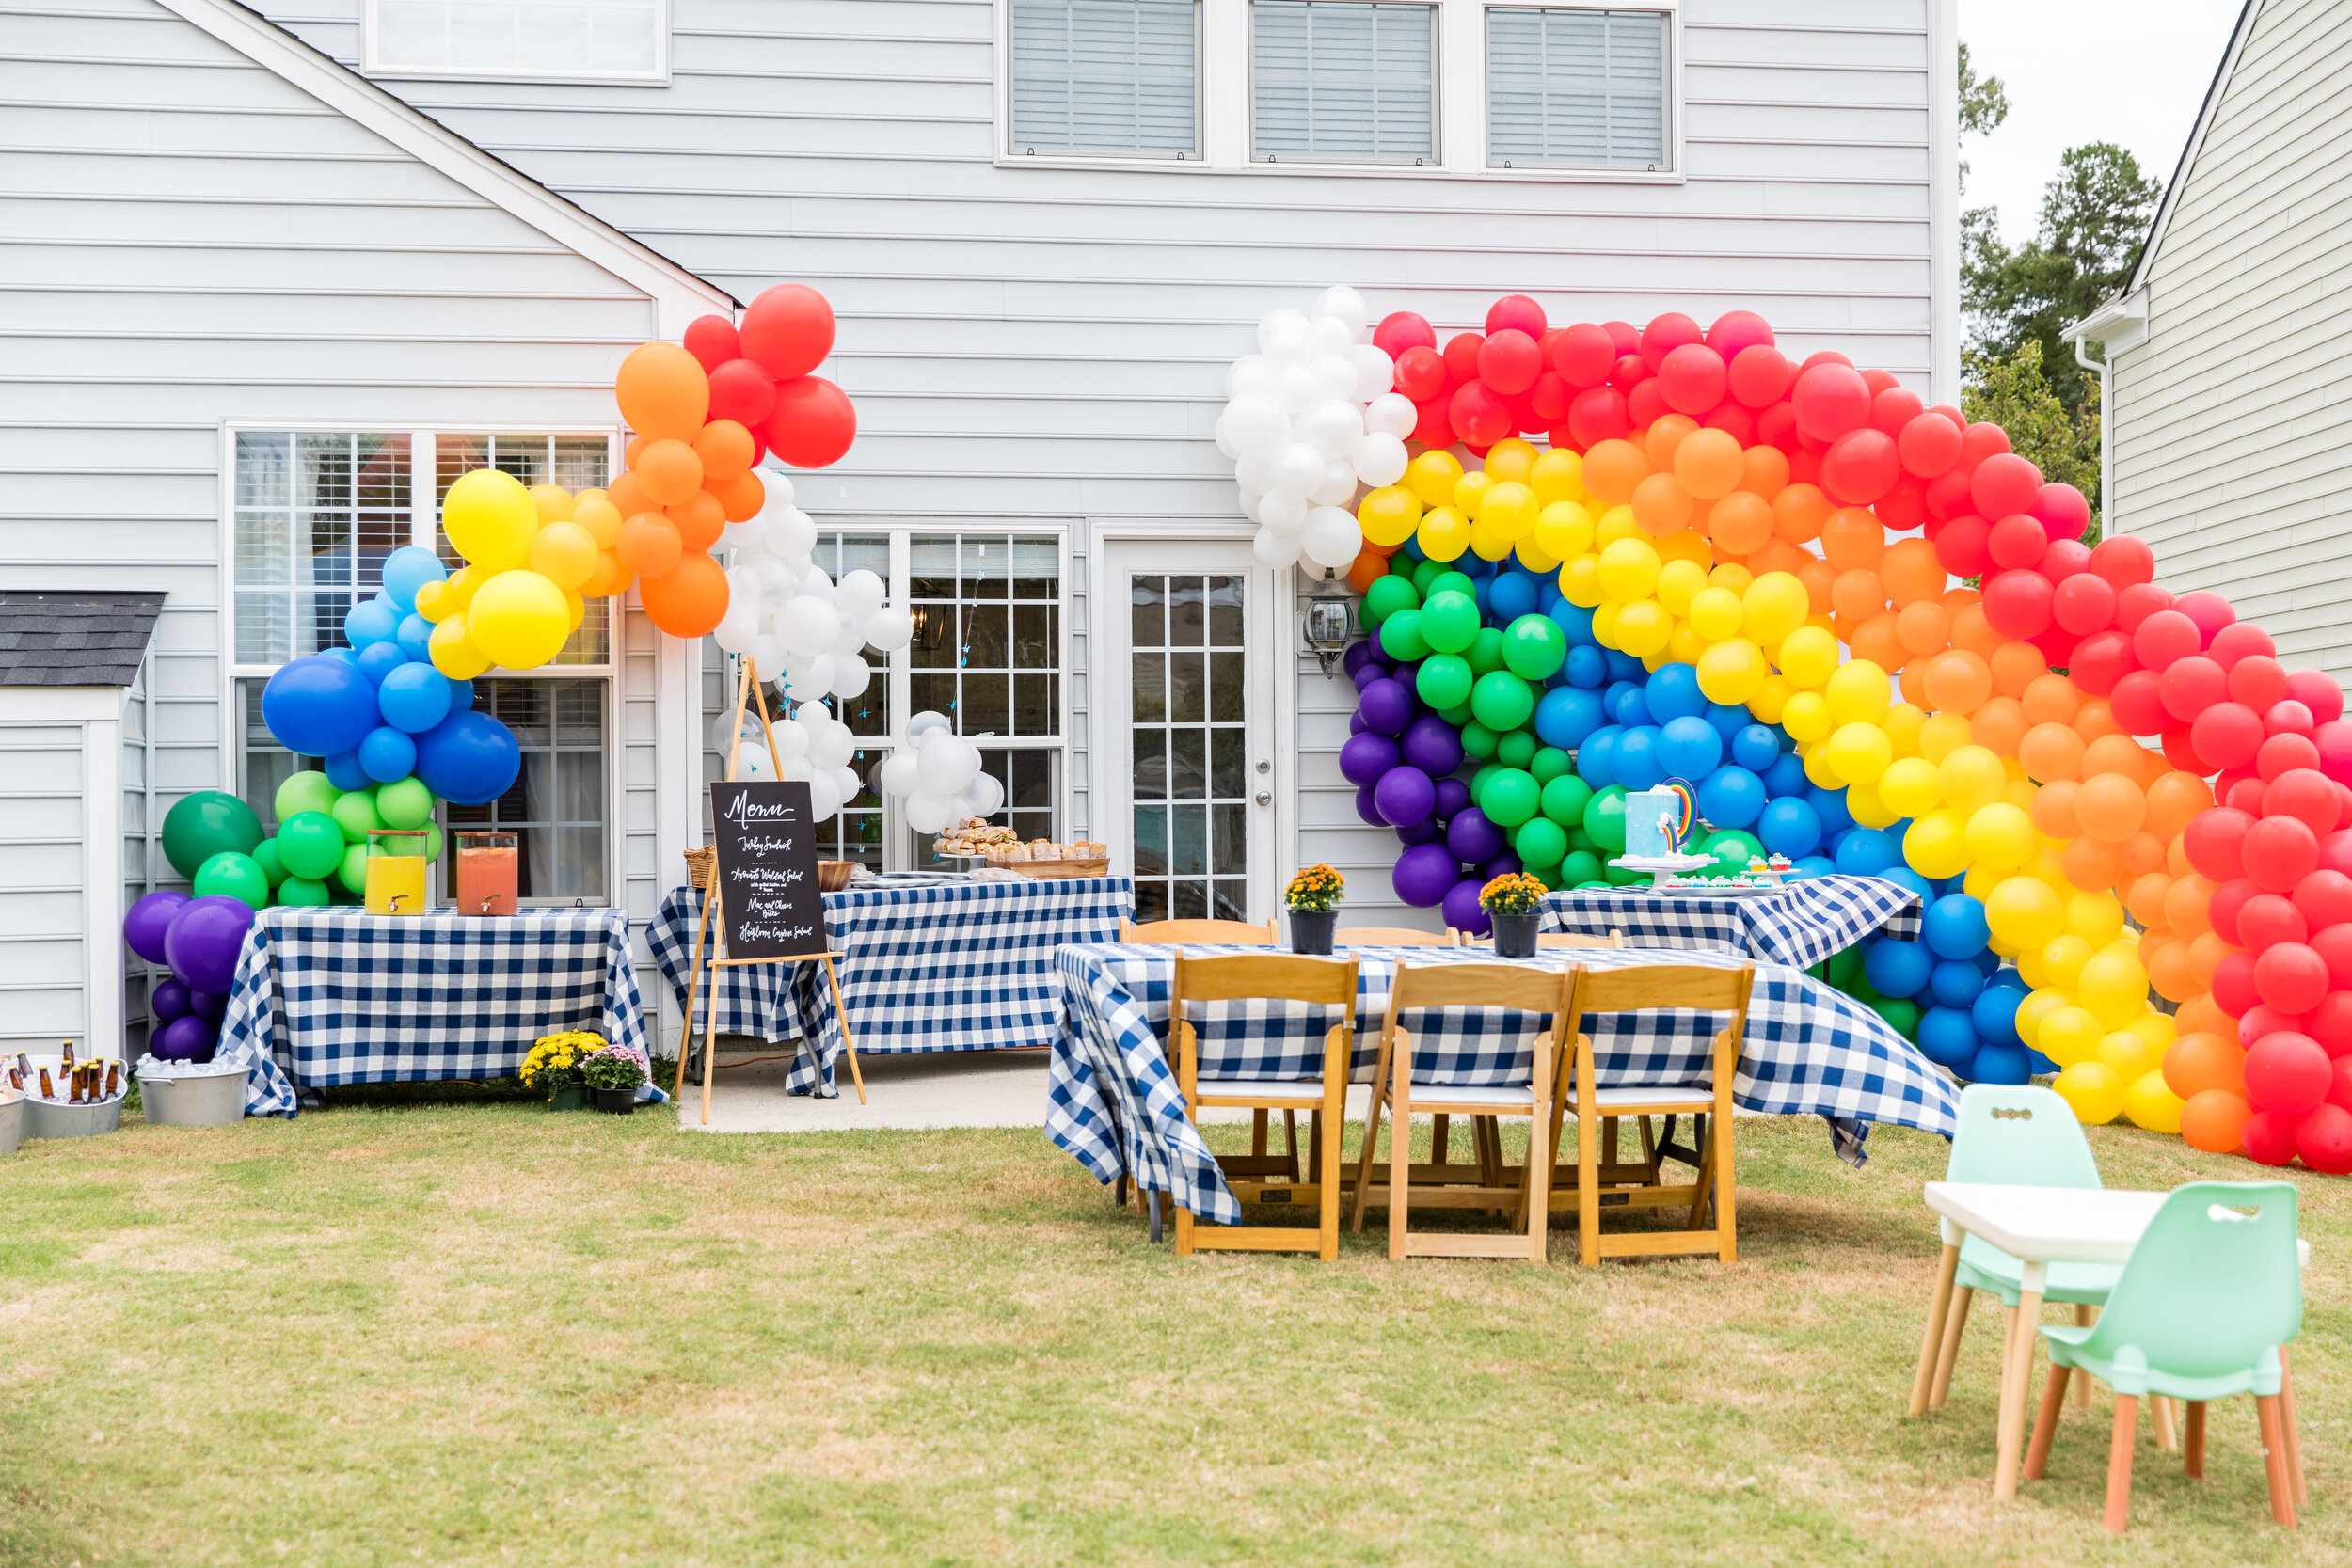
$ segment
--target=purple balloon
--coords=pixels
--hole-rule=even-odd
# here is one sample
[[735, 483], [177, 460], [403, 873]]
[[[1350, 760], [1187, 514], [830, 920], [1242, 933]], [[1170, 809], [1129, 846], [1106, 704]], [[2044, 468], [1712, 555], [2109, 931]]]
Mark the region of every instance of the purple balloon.
[[1355, 671], [1350, 675], [1351, 682], [1359, 692], [1375, 682], [1387, 678], [1387, 673], [1379, 665], [1367, 663]]
[[216, 1044], [215, 1025], [189, 1014], [167, 1024], [150, 1039], [149, 1052], [162, 1061], [209, 1062], [214, 1055]]
[[1365, 734], [1370, 728], [1359, 709], [1350, 714], [1348, 724], [1349, 735], [1353, 736]]
[[160, 890], [144, 895], [133, 905], [124, 919], [124, 935], [126, 942], [138, 957], [151, 963], [165, 963], [165, 939], [173, 916], [191, 900], [191, 895], [176, 890]]
[[1368, 664], [1376, 663], [1378, 659], [1378, 650], [1375, 641], [1369, 638], [1349, 644], [1343, 655], [1342, 666], [1344, 672], [1352, 677]]
[[167, 1023], [192, 1012], [189, 990], [178, 980], [167, 978], [155, 983], [150, 1000], [150, 1008], [157, 1023]]
[[1437, 786], [1437, 800], [1434, 814], [1438, 820], [1449, 822], [1470, 806], [1470, 797], [1469, 786], [1465, 781], [1453, 778], [1439, 778]]
[[1401, 827], [1428, 821], [1434, 809], [1437, 796], [1436, 786], [1426, 774], [1409, 766], [1398, 766], [1387, 770], [1375, 787], [1375, 802], [1384, 821]]
[[1349, 782], [1359, 785], [1375, 784], [1397, 766], [1400, 759], [1397, 744], [1385, 736], [1366, 733], [1354, 736], [1342, 746], [1339, 760], [1341, 771]]
[[1484, 883], [1474, 879], [1458, 881], [1441, 895], [1440, 905], [1448, 925], [1473, 936], [1486, 936], [1491, 933], [1491, 921], [1486, 911], [1480, 907], [1479, 898]]
[[1443, 845], [1432, 843], [1407, 847], [1399, 857], [1392, 869], [1392, 883], [1398, 897], [1410, 906], [1424, 908], [1437, 907], [1460, 877], [1460, 864]]
[[228, 997], [225, 992], [219, 993], [192, 990], [189, 993], [190, 1011], [196, 1016], [217, 1025], [224, 1017]]
[[208, 991], [225, 995], [231, 988], [239, 950], [255, 915], [253, 910], [237, 898], [217, 895], [194, 899], [177, 912], [165, 938], [167, 960], [175, 975], [193, 991]]
[[1464, 752], [1459, 732], [1435, 714], [1428, 714], [1411, 721], [1402, 734], [1401, 752], [1403, 758], [1436, 777], [1442, 778], [1452, 773], [1463, 762]]
[[1523, 863], [1513, 852], [1506, 851], [1487, 861], [1480, 869], [1482, 879], [1488, 880], [1502, 875], [1522, 873], [1525, 868]]
[[1396, 834], [1402, 844], [1408, 847], [1436, 842], [1442, 838], [1443, 830], [1434, 816], [1422, 821], [1396, 829]]
[[1358, 787], [1356, 792], [1355, 803], [1360, 818], [1370, 826], [1385, 827], [1390, 825], [1380, 814], [1375, 803], [1375, 786], [1368, 784]]
[[1413, 721], [1416, 705], [1413, 692], [1393, 680], [1383, 678], [1366, 685], [1360, 691], [1358, 711], [1369, 728], [1384, 735], [1398, 736], [1405, 733]]
[[1469, 807], [1456, 814], [1449, 824], [1447, 834], [1448, 848], [1458, 861], [1474, 863], [1483, 863], [1502, 852], [1507, 846], [1505, 834], [1476, 807]]

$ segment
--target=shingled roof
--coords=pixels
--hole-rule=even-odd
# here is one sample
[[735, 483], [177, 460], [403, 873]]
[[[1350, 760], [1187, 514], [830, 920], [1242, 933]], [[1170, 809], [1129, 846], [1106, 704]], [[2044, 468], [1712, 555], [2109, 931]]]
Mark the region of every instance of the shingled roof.
[[69, 591], [0, 591], [0, 687], [125, 687], [134, 682], [166, 595], [159, 592], [89, 592]]

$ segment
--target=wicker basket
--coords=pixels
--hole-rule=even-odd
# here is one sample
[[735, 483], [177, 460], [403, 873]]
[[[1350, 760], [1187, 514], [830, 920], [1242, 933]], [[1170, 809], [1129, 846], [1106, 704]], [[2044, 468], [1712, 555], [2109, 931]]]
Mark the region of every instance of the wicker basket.
[[850, 884], [856, 868], [856, 862], [819, 860], [818, 864], [818, 883], [820, 892], [834, 892], [846, 890]]
[[691, 886], [697, 891], [707, 892], [715, 873], [716, 854], [715, 847], [706, 846], [684, 850]]

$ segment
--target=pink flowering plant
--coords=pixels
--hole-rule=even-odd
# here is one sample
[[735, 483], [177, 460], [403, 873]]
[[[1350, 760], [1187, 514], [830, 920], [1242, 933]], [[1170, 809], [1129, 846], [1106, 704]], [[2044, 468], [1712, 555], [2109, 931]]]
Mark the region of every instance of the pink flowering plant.
[[648, 1064], [644, 1053], [632, 1046], [616, 1042], [591, 1053], [581, 1059], [580, 1069], [585, 1082], [591, 1088], [603, 1089], [633, 1088], [648, 1080]]

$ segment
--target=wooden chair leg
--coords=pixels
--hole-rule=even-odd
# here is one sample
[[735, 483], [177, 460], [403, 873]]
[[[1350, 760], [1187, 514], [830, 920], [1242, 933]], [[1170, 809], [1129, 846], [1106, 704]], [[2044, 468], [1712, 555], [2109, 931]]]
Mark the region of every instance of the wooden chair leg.
[[2053, 1363], [2049, 1370], [2036, 1422], [2023, 1465], [2023, 1476], [2027, 1480], [2038, 1481], [2044, 1478], [2047, 1457], [2051, 1448], [2070, 1378], [2070, 1369]]
[[1265, 1108], [1258, 1108], [1251, 1112], [1251, 1154], [1253, 1158], [1263, 1158], [1267, 1154], [1270, 1126], [1270, 1111]]
[[1539, 1117], [1530, 1117], [1530, 1150], [1521, 1169], [1520, 1222], [1524, 1224], [1529, 1242], [1529, 1260], [1539, 1265], [1549, 1262], [1549, 1193], [1551, 1171], [1549, 1161], [1539, 1161], [1541, 1132]]
[[1598, 1192], [1598, 1118], [1580, 1113], [1577, 1127], [1578, 1212], [1580, 1265], [1595, 1266], [1599, 1262], [1598, 1242], [1599, 1221]]
[[[2087, 1376], [2074, 1381], [2073, 1389], [2074, 1405], [2079, 1409], [2088, 1410], [2091, 1403], [2091, 1380]], [[2074, 1304], [2074, 1323], [2078, 1326], [2087, 1326], [2094, 1323], [2095, 1309], [2088, 1304]]]
[[2119, 1535], [2126, 1531], [2137, 1422], [2137, 1398], [2118, 1391], [2110, 1449], [2106, 1495], [2103, 1522], [2107, 1529]]
[[1287, 1153], [1289, 1162], [1288, 1176], [1292, 1182], [1296, 1183], [1302, 1180], [1302, 1175], [1299, 1165], [1299, 1153], [1295, 1115], [1295, 1110], [1285, 1109], [1283, 1114], [1285, 1126]]
[[2156, 1442], [2160, 1451], [2175, 1451], [2178, 1447], [2171, 1399], [2160, 1396], [2151, 1396], [2154, 1418], [2153, 1426]]
[[[1336, 1095], [1327, 1092], [1325, 1109], [1315, 1113], [1317, 1151], [1316, 1179], [1319, 1185], [1319, 1258], [1327, 1262], [1337, 1259], [1343, 1162], [1342, 1151], [1347, 1078], [1343, 1074], [1336, 1086]], [[1328, 1122], [1327, 1135], [1322, 1124]]]
[[1696, 1231], [1705, 1227], [1714, 1169], [1714, 1146], [1702, 1138], [1701, 1157], [1692, 1186], [1692, 1199], [1685, 1224], [1685, 1230]]
[[1714, 1227], [1720, 1237], [1719, 1260], [1726, 1263], [1737, 1260], [1736, 1194], [1734, 1149], [1734, 1117], [1729, 1107], [1727, 1084], [1723, 1091], [1718, 1114], [1709, 1118], [1708, 1146], [1712, 1153]]
[[1929, 1405], [1931, 1411], [1942, 1409], [1946, 1402], [1953, 1377], [1959, 1347], [1976, 1291], [1963, 1288], [1957, 1290], [1944, 1330], [1943, 1340], [1939, 1353], [1933, 1388]]
[[1954, 1285], [1960, 1248], [1955, 1243], [1944, 1245], [1924, 1331], [1907, 1414], [1915, 1418], [1925, 1412], [1933, 1385], [1936, 1365]]
[[2185, 1474], [2193, 1479], [2203, 1479], [2207, 1409], [2206, 1402], [2201, 1401], [2186, 1402], [2186, 1413], [2182, 1449]]
[[[1310, 1113], [1310, 1140], [1309, 1167], [1320, 1170], [1326, 1132], [1325, 1119], [1318, 1109]], [[1294, 1133], [1292, 1153], [1293, 1178], [1296, 1179], [1296, 1152]], [[1339, 1132], [1336, 1128], [1332, 1130], [1332, 1135], [1336, 1141]], [[1295, 1117], [1295, 1113], [1285, 1111], [1286, 1117]]]
[[2307, 1504], [2303, 1464], [2299, 1443], [2292, 1374], [2286, 1365], [2286, 1354], [2283, 1348], [2280, 1352], [2282, 1375], [2280, 1402], [2280, 1416], [2288, 1471], [2293, 1487], [2294, 1503], [2299, 1508]]
[[1438, 1114], [1433, 1117], [1432, 1134], [1432, 1164], [1442, 1167], [1448, 1163], [1450, 1139], [1450, 1117], [1445, 1114]]
[[2279, 1396], [2257, 1396], [2258, 1423], [2263, 1446], [2268, 1491], [2274, 1517], [2280, 1526], [2291, 1529], [2296, 1528], [2293, 1482], [2288, 1471]]
[[[1351, 1233], [1359, 1234], [1362, 1231], [1372, 1170], [1384, 1102], [1384, 1085], [1376, 1085], [1373, 1086], [1363, 1137], [1352, 1186]], [[1399, 1157], [1392, 1148], [1391, 1165]], [[1391, 1144], [1398, 1141], [1392, 1132]], [[1409, 1147], [1404, 1156], [1409, 1160]]]

